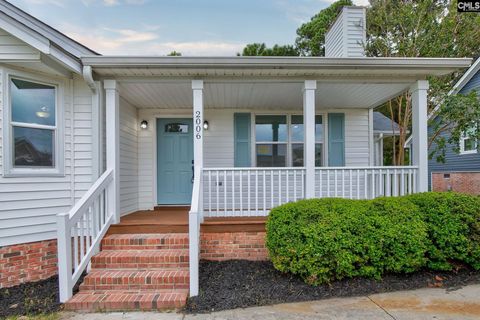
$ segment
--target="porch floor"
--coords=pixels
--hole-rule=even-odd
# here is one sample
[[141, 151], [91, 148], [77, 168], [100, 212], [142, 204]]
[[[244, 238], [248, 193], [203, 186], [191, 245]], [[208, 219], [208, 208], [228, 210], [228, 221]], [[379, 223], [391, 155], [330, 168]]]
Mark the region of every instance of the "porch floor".
[[[120, 223], [110, 227], [107, 234], [128, 234], [151, 233], [188, 233], [188, 213], [190, 208], [188, 206], [170, 207], [161, 206], [163, 207], [157, 207], [153, 210], [144, 210], [135, 212], [122, 217]], [[265, 231], [265, 227], [266, 217], [207, 217], [201, 226], [201, 232], [213, 233], [222, 232], [258, 232]]]

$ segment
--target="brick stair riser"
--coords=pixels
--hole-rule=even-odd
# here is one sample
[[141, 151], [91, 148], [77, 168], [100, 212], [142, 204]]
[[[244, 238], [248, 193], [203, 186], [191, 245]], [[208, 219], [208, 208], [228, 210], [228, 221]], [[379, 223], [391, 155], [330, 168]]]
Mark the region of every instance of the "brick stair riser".
[[126, 269], [130, 270], [135, 269], [163, 269], [170, 268], [174, 269], [183, 268], [188, 268], [189, 264], [188, 262], [158, 262], [138, 263], [134, 262], [128, 263], [115, 262], [109, 263], [100, 263], [96, 262], [91, 265], [92, 270], [109, 269], [117, 270], [122, 269]]
[[117, 244], [105, 244], [101, 246], [101, 250], [107, 251], [128, 250], [151, 250], [174, 249], [187, 249], [189, 248], [188, 244], [179, 244], [157, 245], [147, 245], [125, 244], [119, 245]]
[[152, 284], [133, 285], [135, 284], [129, 285], [87, 285], [81, 284], [79, 288], [80, 291], [107, 290], [149, 290], [180, 289], [189, 289], [189, 284], [176, 283]]
[[131, 294], [119, 292], [119, 293], [111, 295], [103, 294], [97, 294], [93, 295], [89, 294], [84, 294], [73, 301], [65, 303], [65, 310], [71, 310], [89, 312], [116, 311], [132, 311], [136, 310], [140, 311], [157, 310], [165, 310], [181, 308], [185, 305], [187, 294], [167, 293], [160, 295], [157, 293], [151, 293]]
[[161, 274], [149, 274], [139, 273], [130, 275], [101, 274], [90, 274], [85, 277], [83, 282], [80, 286], [80, 291], [97, 290], [125, 290], [148, 289], [146, 290], [155, 289], [188, 289], [189, 285], [189, 273], [188, 272], [182, 272], [176, 275], [160, 273]]

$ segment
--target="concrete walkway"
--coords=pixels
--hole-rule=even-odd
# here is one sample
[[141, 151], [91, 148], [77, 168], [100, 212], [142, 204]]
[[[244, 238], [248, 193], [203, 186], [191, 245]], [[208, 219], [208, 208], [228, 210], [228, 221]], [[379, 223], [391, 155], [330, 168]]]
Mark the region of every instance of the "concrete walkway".
[[261, 320], [280, 319], [290, 320], [303, 319], [366, 319], [370, 320], [379, 319], [434, 319], [438, 320], [449, 319], [480, 319], [480, 285], [471, 285], [455, 290], [449, 290], [434, 288], [397, 292], [350, 298], [341, 298], [298, 303], [293, 303], [216, 312], [208, 314], [188, 315], [173, 313], [147, 313], [135, 312], [122, 314], [122, 313], [91, 314], [63, 313], [61, 319], [70, 320], [106, 320], [115, 319], [138, 320], [142, 319], [149, 320], [192, 320], [215, 319], [219, 320], [228, 319], [257, 319]]

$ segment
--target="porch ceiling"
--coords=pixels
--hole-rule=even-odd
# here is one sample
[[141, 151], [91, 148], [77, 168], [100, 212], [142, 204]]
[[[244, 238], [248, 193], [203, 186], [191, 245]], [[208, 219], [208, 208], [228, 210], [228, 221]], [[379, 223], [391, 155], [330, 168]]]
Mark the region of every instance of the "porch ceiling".
[[[269, 110], [286, 109], [301, 109], [303, 105], [302, 81], [275, 82], [261, 81], [246, 82], [230, 81], [205, 81], [204, 90], [205, 108], [263, 109]], [[316, 109], [337, 108], [370, 108], [375, 107], [392, 97], [398, 95], [408, 88], [411, 82], [331, 82], [319, 81], [317, 85], [316, 98]], [[192, 108], [192, 96], [191, 81], [119, 81], [119, 94], [137, 108], [159, 108], [163, 109]]]

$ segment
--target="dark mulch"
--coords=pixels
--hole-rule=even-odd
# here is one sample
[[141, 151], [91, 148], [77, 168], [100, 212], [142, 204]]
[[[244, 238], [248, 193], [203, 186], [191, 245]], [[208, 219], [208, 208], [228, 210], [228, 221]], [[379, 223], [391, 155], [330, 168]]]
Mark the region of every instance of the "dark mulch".
[[[59, 295], [58, 276], [54, 276], [47, 279], [35, 282], [30, 282], [18, 285], [13, 287], [0, 289], [0, 319], [2, 319], [10, 316], [14, 316], [46, 314], [58, 311], [60, 310], [62, 305], [59, 301]], [[80, 278], [73, 291], [75, 294], [78, 290], [78, 286], [83, 281], [84, 274]]]
[[409, 274], [388, 274], [378, 281], [373, 279], [355, 278], [332, 282], [328, 285], [314, 286], [307, 285], [298, 277], [275, 270], [270, 262], [256, 262], [241, 260], [218, 262], [204, 261], [200, 262], [200, 292], [199, 296], [189, 299], [185, 311], [191, 313], [198, 313], [237, 308], [322, 299], [336, 297], [356, 296], [401, 290], [407, 290], [428, 287], [441, 287], [454, 289], [471, 283], [480, 283], [480, 272], [464, 267], [455, 272], [436, 272], [425, 270]]

